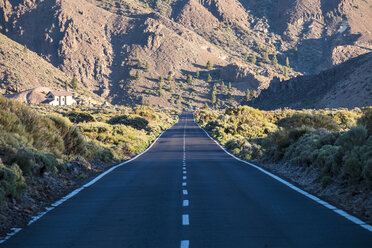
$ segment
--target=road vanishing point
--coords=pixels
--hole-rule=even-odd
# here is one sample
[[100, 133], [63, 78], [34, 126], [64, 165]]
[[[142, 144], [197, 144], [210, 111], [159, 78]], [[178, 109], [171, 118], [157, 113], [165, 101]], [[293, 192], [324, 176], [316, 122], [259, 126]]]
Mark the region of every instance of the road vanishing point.
[[164, 133], [149, 150], [129, 163], [120, 166], [44, 215], [32, 224], [24, 228], [0, 246], [4, 247], [41, 248], [70, 248], [95, 247], [114, 248], [118, 247], [137, 248], [236, 248], [265, 248], [278, 247], [289, 248], [344, 247], [353, 248], [372, 247], [372, 232], [302, 194], [254, 167], [233, 158], [220, 148], [194, 121], [192, 113], [182, 113], [178, 123]]

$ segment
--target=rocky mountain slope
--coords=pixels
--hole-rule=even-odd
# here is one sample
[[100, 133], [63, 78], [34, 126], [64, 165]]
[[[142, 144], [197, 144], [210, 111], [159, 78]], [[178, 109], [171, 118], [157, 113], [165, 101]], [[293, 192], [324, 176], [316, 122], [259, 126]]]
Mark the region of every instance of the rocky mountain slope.
[[[69, 90], [75, 91], [78, 99], [85, 100], [94, 103], [101, 103], [105, 100], [80, 86], [78, 89], [73, 90], [70, 83], [73, 77], [70, 77], [43, 59], [34, 52], [30, 51], [26, 46], [23, 46], [0, 34], [0, 93], [16, 95], [25, 89], [32, 89], [36, 87], [49, 87], [49, 92], [51, 89], [61, 89], [66, 90], [66, 82]], [[32, 95], [25, 92], [21, 101], [26, 102]]]
[[[277, 77], [284, 79], [302, 74], [313, 74], [371, 50], [371, 4], [363, 0], [250, 0], [246, 1], [232, 0], [175, 0], [171, 1], [103, 0], [49, 0], [0, 0], [0, 32], [23, 45], [25, 45], [68, 75], [76, 75], [83, 87], [116, 104], [140, 104], [159, 105], [164, 107], [179, 106], [200, 106], [210, 101], [210, 94], [213, 84], [232, 81], [231, 97], [222, 94], [218, 97], [222, 105], [233, 105], [242, 101], [246, 89], [261, 91], [268, 86], [272, 78]], [[209, 60], [215, 67], [205, 68]], [[212, 76], [212, 80], [207, 80], [208, 73]], [[189, 74], [194, 80], [187, 80]], [[171, 80], [159, 80], [160, 77]]]
[[302, 76], [285, 81], [273, 80], [268, 89], [262, 91], [259, 97], [248, 104], [261, 109], [269, 110], [288, 107], [296, 109], [309, 108], [334, 108], [343, 107], [350, 108], [368, 106], [372, 106], [372, 53], [368, 53], [343, 63], [331, 69], [324, 71], [317, 75]]

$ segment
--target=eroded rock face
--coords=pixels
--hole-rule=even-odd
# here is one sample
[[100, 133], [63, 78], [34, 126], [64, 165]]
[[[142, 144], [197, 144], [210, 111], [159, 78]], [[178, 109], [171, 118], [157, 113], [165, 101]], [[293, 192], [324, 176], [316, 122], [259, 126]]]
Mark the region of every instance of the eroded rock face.
[[220, 74], [221, 78], [227, 81], [236, 82], [246, 82], [248, 87], [251, 89], [255, 89], [255, 90], [259, 89], [262, 83], [257, 79], [255, 77], [249, 67], [240, 66], [235, 64], [230, 64], [220, 69]]

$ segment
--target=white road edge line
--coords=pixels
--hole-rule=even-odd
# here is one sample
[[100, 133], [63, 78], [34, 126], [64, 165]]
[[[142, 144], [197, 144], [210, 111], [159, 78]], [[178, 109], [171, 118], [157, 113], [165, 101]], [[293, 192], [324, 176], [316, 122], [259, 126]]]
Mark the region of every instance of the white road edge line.
[[[78, 188], [73, 191], [51, 205], [51, 207], [46, 207], [44, 212], [42, 212], [35, 216], [31, 217], [31, 219], [28, 223], [27, 226], [29, 226], [38, 220], [46, 214], [51, 211], [56, 207], [60, 205], [77, 194], [84, 189], [89, 187], [111, 172], [120, 167], [124, 165], [133, 161], [144, 154], [151, 149], [151, 148], [166, 131], [170, 129], [175, 125], [179, 122], [175, 123], [170, 127], [162, 132], [152, 143], [146, 150], [132, 158], [132, 159], [126, 161], [118, 164], [103, 172], [89, 182]], [[7, 234], [5, 237], [0, 237], [0, 244], [4, 243], [5, 241], [9, 239], [17, 233], [23, 229], [21, 228], [11, 228], [12, 232]]]
[[182, 225], [185, 225], [183, 226], [188, 225], [189, 225], [189, 215], [187, 214], [183, 214], [182, 217]]
[[189, 248], [189, 242], [190, 244], [189, 240], [182, 240], [180, 246], [180, 248]]
[[259, 170], [269, 176], [282, 183], [301, 194], [313, 200], [327, 208], [340, 215], [344, 217], [354, 223], [371, 232], [372, 232], [372, 226], [368, 224], [356, 217], [349, 214], [344, 211], [339, 209], [334, 206], [303, 190], [295, 186], [289, 182], [284, 180], [281, 178], [250, 162], [243, 160], [237, 157], [230, 153], [221, 145], [208, 134], [208, 132], [197, 123], [195, 119], [195, 115], [193, 114], [194, 118], [194, 122], [199, 126], [199, 128], [203, 130], [209, 138], [213, 141], [225, 152], [232, 157], [237, 160], [253, 167]]

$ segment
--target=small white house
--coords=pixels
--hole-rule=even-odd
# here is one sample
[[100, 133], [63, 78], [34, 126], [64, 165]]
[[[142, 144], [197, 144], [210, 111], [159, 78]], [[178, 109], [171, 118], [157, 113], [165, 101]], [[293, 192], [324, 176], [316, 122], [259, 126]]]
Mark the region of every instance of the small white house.
[[50, 91], [46, 96], [46, 103], [57, 106], [58, 105], [72, 105], [76, 103], [77, 102], [73, 99], [73, 95], [71, 92], [65, 91]]

